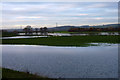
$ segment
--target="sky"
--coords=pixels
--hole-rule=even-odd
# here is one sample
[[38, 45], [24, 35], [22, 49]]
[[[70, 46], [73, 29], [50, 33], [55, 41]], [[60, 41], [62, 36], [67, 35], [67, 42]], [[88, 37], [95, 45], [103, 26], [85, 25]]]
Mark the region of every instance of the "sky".
[[23, 28], [28, 25], [32, 25], [31, 26], [36, 28], [39, 27], [55, 27], [57, 22], [58, 24], [58, 26], [69, 25], [79, 26], [84, 25], [97, 25], [110, 24], [117, 23], [118, 21], [118, 3], [116, 2], [3, 2], [2, 5], [2, 23], [3, 29], [14, 28], [12, 29], [19, 28]]

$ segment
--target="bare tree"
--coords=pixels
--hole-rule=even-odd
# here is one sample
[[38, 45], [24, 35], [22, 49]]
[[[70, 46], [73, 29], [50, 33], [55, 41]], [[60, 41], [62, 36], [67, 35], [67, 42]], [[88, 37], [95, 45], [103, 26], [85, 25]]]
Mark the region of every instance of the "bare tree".
[[44, 27], [44, 35], [47, 35], [47, 27]]
[[40, 30], [42, 36], [43, 34], [43, 28], [41, 26]]
[[25, 35], [32, 34], [33, 30], [32, 30], [31, 26], [27, 26], [23, 29], [25, 33]]
[[35, 28], [36, 35], [38, 35], [38, 28]]
[[28, 32], [27, 28], [25, 28], [23, 30], [25, 33], [26, 36], [28, 33]]

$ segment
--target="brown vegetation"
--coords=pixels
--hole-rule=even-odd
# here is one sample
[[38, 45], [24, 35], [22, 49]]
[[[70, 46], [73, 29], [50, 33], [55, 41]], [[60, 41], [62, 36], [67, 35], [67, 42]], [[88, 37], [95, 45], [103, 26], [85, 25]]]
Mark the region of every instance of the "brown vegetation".
[[72, 32], [76, 32], [89, 31], [101, 31], [99, 32], [104, 31], [120, 31], [120, 28], [115, 28], [111, 27], [107, 28], [97, 28], [91, 27], [89, 28], [72, 28], [67, 31]]

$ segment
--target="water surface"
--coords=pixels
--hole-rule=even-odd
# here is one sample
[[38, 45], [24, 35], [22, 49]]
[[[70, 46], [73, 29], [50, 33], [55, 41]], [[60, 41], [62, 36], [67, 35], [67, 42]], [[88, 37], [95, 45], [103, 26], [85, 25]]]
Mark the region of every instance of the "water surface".
[[27, 38], [31, 38], [44, 37], [49, 37], [47, 36], [15, 36], [13, 37], [0, 37], [0, 39], [14, 39]]
[[[98, 32], [94, 33], [96, 32], [91, 33], [87, 33], [81, 32], [83, 33], [49, 33], [46, 35], [59, 36], [80, 36], [93, 35], [119, 35], [119, 33], [117, 32], [102, 32], [96, 33]], [[25, 33], [19, 33], [19, 35], [25, 35]], [[41, 33], [37, 33], [37, 35], [41, 35]], [[33, 35], [36, 35], [36, 33], [33, 33]]]
[[116, 44], [110, 44], [110, 46], [98, 46], [80, 47], [60, 47], [46, 46], [28, 45], [2, 45], [3, 67], [4, 67], [21, 71], [29, 71], [33, 73], [38, 73], [36, 74], [47, 76], [53, 78], [60, 78], [58, 77], [65, 78], [117, 78], [118, 76], [118, 45]]

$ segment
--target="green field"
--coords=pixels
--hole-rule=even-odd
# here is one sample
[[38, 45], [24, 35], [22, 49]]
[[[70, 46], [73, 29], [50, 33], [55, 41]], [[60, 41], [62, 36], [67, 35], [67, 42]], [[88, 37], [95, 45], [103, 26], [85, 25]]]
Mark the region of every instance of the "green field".
[[56, 46], [90, 46], [89, 42], [90, 43], [120, 43], [119, 39], [120, 37], [120, 36], [111, 36], [113, 35], [105, 36], [96, 35], [94, 36], [61, 36], [51, 37], [53, 36], [49, 37], [34, 38], [28, 38], [24, 39], [26, 38], [22, 39], [4, 39], [2, 40], [2, 44], [21, 44], [36, 45], [41, 45]]
[[13, 78], [17, 80], [18, 79], [26, 80], [30, 79], [33, 80], [31, 79], [44, 80], [54, 80], [56, 79], [52, 79], [45, 77], [39, 76], [36, 74], [31, 74], [27, 72], [21, 72], [9, 69], [3, 68], [2, 71], [2, 79], [8, 79], [6, 80], [10, 79], [14, 79]]
[[17, 36], [19, 34], [12, 32], [2, 32], [1, 38], [2, 37], [8, 37]]

